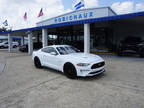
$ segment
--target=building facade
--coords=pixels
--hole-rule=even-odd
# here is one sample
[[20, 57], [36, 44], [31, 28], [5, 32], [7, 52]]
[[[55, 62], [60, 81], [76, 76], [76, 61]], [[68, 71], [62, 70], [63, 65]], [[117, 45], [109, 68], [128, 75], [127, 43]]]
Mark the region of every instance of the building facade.
[[[69, 44], [74, 46], [82, 50], [84, 50], [84, 29], [83, 24], [78, 24], [77, 21], [81, 21], [98, 18], [113, 16], [116, 16], [116, 14], [112, 9], [108, 7], [103, 7], [105, 8], [97, 8], [85, 9], [68, 13], [63, 15], [42, 21], [37, 23], [37, 26], [44, 26], [56, 24], [61, 24], [61, 27], [59, 27], [48, 29], [48, 38], [49, 44]], [[93, 51], [107, 52], [112, 49], [110, 48], [112, 43], [112, 31], [110, 22], [106, 22], [108, 21], [104, 22], [90, 23], [90, 49], [93, 53]], [[72, 23], [70, 22], [75, 22], [75, 24], [73, 25], [68, 25], [63, 27], [62, 23]]]
[[[11, 43], [11, 36], [17, 35], [21, 35], [24, 37], [28, 37], [29, 54], [32, 54], [33, 50], [33, 40], [31, 39], [35, 38], [38, 41], [42, 41], [44, 47], [48, 45], [59, 44], [68, 44], [74, 46], [83, 51], [86, 53], [93, 52], [116, 52], [120, 42], [121, 41], [127, 37], [131, 36], [140, 37], [144, 40], [144, 29], [143, 31], [144, 23], [144, 12], [131, 13], [127, 14], [117, 15], [111, 8], [107, 7], [100, 7], [102, 8], [97, 8], [83, 9], [71, 12], [52, 18], [38, 22], [36, 27], [28, 28], [5, 32], [1, 32], [0, 35], [7, 34], [9, 43]], [[9, 47], [9, 52], [11, 51], [11, 47]], [[8, 45], [11, 46], [11, 44]]]
[[[124, 15], [125, 18], [122, 16], [118, 16], [111, 8], [107, 7], [101, 7], [103, 8], [98, 8], [84, 9], [68, 13], [52, 18], [42, 21], [37, 23], [37, 27], [44, 26], [51, 26], [47, 29], [48, 35], [48, 40], [47, 40], [49, 44], [69, 44], [77, 47], [82, 50], [84, 50], [84, 34], [85, 30], [84, 28], [84, 24], [88, 24], [90, 25], [89, 29], [90, 33], [90, 40], [89, 38], [90, 44], [89, 42], [91, 52], [116, 52], [118, 46], [120, 41], [129, 36], [137, 36], [143, 38], [144, 36], [143, 27], [144, 25], [143, 16], [137, 17], [130, 17], [130, 19], [128, 15]], [[58, 25], [58, 27], [50, 27], [53, 25]], [[113, 18], [117, 18], [117, 20], [113, 20]]]

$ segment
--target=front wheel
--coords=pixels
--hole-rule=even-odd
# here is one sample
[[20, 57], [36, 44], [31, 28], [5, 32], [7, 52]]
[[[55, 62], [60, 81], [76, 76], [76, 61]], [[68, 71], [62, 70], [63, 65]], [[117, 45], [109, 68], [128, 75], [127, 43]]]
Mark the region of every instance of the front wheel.
[[75, 68], [72, 64], [68, 63], [64, 66], [64, 73], [66, 76], [67, 77], [71, 79], [75, 79], [77, 77], [77, 73]]
[[34, 63], [36, 68], [42, 68], [41, 63], [38, 57], [35, 57], [34, 59]]
[[16, 48], [18, 46], [14, 45], [13, 48]]

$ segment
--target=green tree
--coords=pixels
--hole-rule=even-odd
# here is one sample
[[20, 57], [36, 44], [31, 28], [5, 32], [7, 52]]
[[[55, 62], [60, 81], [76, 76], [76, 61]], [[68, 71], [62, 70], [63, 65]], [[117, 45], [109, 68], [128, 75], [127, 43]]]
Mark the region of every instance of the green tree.
[[1, 29], [0, 27], [0, 32], [6, 32], [8, 30], [6, 28], [2, 27]]
[[12, 29], [8, 29], [4, 27], [2, 27], [1, 29], [0, 27], [0, 32], [5, 32], [12, 31]]

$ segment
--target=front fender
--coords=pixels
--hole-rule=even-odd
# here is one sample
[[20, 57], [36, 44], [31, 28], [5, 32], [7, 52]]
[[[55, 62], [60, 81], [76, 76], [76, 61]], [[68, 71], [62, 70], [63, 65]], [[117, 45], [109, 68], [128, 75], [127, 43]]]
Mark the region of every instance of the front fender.
[[65, 61], [62, 65], [62, 69], [61, 69], [63, 73], [64, 71], [64, 65], [67, 63], [71, 63], [76, 69], [76, 63], [75, 63], [71, 61]]

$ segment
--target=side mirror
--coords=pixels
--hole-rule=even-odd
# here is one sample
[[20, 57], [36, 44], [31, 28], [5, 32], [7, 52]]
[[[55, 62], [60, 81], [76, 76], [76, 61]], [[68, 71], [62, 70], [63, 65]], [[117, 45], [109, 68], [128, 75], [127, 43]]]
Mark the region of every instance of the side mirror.
[[52, 52], [49, 54], [54, 55], [56, 56], [58, 54], [56, 52]]

